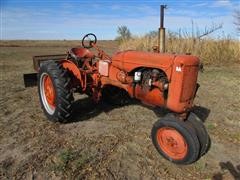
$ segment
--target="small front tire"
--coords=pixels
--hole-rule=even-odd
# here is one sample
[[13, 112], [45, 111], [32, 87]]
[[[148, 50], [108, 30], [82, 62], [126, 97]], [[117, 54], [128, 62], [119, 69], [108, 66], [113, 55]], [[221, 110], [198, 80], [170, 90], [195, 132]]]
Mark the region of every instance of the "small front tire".
[[195, 130], [200, 143], [200, 151], [199, 158], [207, 153], [210, 148], [211, 144], [211, 140], [203, 123], [196, 114], [195, 114], [191, 112], [188, 117], [186, 121], [186, 123], [189, 123], [190, 125], [190, 126], [194, 127]]
[[169, 114], [163, 118], [155, 123], [153, 126], [151, 134], [152, 140], [153, 143], [158, 152], [165, 158], [170, 161], [177, 164], [190, 164], [196, 161], [198, 158], [199, 153], [200, 149], [200, 145], [196, 134], [194, 129], [190, 126], [184, 122], [178, 119], [172, 114]]

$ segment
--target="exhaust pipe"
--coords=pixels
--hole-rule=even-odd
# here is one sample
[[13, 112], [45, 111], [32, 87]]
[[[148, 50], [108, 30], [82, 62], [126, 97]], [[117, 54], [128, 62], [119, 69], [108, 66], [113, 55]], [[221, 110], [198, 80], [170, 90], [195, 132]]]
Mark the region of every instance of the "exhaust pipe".
[[160, 53], [164, 53], [165, 51], [165, 35], [164, 20], [164, 9], [168, 6], [166, 5], [161, 5], [160, 8], [160, 26], [158, 34], [158, 43], [159, 51]]

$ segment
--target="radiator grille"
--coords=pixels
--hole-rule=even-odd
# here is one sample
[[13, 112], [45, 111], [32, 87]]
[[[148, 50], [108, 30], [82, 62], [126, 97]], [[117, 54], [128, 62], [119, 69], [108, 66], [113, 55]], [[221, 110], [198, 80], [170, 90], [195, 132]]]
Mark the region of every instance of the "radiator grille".
[[198, 71], [198, 66], [185, 66], [183, 69], [183, 79], [182, 84], [183, 82], [181, 93], [181, 97], [180, 101], [183, 102], [185, 102], [193, 98], [196, 88], [197, 79]]

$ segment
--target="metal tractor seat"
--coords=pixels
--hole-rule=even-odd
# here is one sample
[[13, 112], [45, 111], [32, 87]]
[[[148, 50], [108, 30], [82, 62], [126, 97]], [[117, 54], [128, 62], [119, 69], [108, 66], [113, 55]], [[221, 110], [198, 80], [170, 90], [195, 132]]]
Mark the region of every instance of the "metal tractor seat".
[[69, 51], [70, 54], [75, 60], [79, 60], [85, 58], [94, 58], [94, 54], [92, 52], [85, 48], [73, 48]]

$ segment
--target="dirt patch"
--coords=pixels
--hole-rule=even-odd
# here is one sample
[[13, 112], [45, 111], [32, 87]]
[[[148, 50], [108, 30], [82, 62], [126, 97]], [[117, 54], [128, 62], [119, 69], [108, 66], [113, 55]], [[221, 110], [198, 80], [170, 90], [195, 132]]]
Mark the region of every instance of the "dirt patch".
[[[235, 179], [239, 178], [240, 150], [240, 126], [239, 122], [240, 96], [240, 65], [219, 68], [205, 67], [205, 72], [200, 75], [199, 80], [201, 85], [195, 102], [197, 106], [194, 111], [205, 119], [205, 124], [212, 140], [212, 145], [210, 151], [196, 163], [186, 166], [177, 166], [163, 159], [155, 150], [150, 139], [150, 133], [153, 123], [164, 115], [165, 111], [161, 109], [150, 109], [135, 103], [122, 107], [115, 107], [105, 104], [94, 105], [88, 97], [82, 96], [74, 103], [75, 113], [71, 122], [66, 124], [52, 123], [47, 120], [40, 107], [36, 88], [23, 88], [22, 73], [32, 72], [32, 65], [31, 56], [39, 54], [52, 54], [65, 52], [72, 43], [63, 46], [55, 47], [1, 47], [0, 58], [1, 77], [0, 118], [0, 179], [34, 179], [63, 179], [67, 178], [104, 179], [209, 179]], [[110, 53], [117, 49], [117, 44], [103, 42], [102, 47], [109, 49]]]

